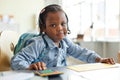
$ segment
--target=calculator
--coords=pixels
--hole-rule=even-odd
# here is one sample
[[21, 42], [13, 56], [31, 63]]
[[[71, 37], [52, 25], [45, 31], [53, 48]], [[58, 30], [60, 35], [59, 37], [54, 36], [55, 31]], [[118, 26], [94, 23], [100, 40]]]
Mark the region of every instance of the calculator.
[[56, 75], [63, 74], [63, 72], [56, 70], [48, 69], [44, 69], [46, 70], [41, 70], [33, 72], [37, 75], [42, 76], [51, 76]]

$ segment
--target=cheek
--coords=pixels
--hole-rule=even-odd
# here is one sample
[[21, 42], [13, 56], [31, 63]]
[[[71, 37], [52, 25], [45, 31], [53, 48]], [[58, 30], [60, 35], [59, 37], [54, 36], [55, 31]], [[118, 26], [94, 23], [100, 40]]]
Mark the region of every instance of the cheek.
[[48, 35], [53, 35], [57, 32], [51, 29], [49, 29], [44, 32]]
[[67, 28], [62, 29], [64, 30], [64, 34], [67, 34]]

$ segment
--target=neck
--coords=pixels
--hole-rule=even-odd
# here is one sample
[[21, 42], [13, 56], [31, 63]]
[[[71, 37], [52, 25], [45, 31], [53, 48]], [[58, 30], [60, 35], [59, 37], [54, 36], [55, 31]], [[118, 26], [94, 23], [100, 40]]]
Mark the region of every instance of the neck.
[[55, 42], [55, 44], [59, 49], [60, 47], [60, 42]]

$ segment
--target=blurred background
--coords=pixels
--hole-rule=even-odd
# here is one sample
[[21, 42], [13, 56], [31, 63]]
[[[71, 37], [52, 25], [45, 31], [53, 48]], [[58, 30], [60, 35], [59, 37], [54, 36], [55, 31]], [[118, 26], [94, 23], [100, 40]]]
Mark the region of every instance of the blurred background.
[[71, 31], [71, 35], [67, 35], [77, 44], [87, 48], [95, 51], [101, 55], [103, 57], [114, 57], [117, 62], [118, 62], [118, 53], [120, 49], [120, 0], [72, 0], [74, 1], [70, 0], [0, 0], [0, 32], [2, 32], [6, 30], [14, 31], [21, 35], [21, 34], [26, 32], [39, 33], [38, 24], [38, 16], [42, 8], [46, 6], [46, 5], [53, 4], [53, 3], [61, 5], [67, 14], [69, 19], [69, 27]]

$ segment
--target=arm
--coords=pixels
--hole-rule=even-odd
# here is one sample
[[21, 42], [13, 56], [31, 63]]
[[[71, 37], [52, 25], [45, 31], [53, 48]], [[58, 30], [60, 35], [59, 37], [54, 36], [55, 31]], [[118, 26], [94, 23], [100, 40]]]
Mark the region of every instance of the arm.
[[96, 52], [86, 49], [88, 48], [83, 48], [78, 45], [75, 44], [70, 40], [66, 38], [64, 39], [67, 45], [69, 46], [67, 52], [68, 50], [68, 54], [76, 58], [85, 62], [92, 63], [98, 62], [105, 63], [114, 64], [115, 63], [113, 59], [114, 58], [101, 58]]
[[24, 48], [15, 55], [11, 60], [11, 65], [12, 69], [16, 70], [25, 69], [34, 69], [30, 67], [32, 66], [30, 65], [34, 65], [34, 63], [32, 64], [33, 61], [38, 58], [40, 52], [42, 51], [44, 44], [41, 44], [41, 42], [37, 40], [38, 41], [34, 41], [33, 39], [33, 42]]

